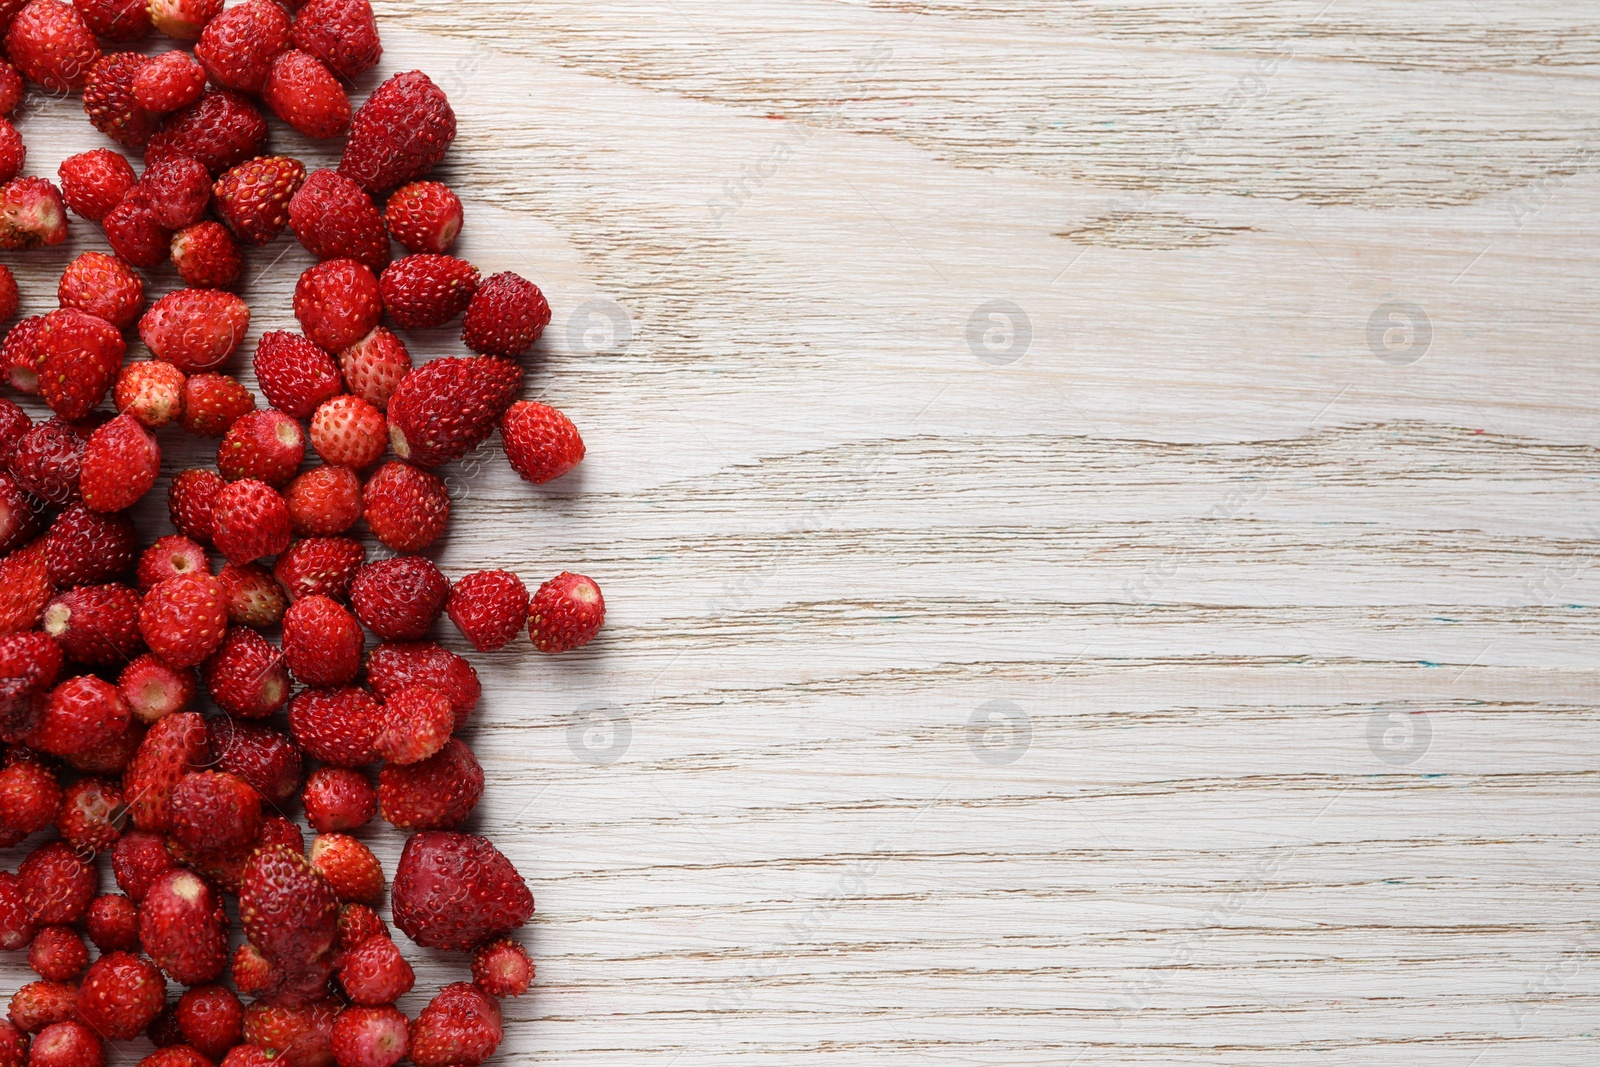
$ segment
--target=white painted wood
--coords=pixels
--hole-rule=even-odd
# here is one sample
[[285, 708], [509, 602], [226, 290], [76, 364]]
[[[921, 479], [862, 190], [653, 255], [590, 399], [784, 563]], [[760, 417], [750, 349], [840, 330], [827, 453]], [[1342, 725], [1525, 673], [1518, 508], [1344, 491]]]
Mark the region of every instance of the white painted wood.
[[[379, 4], [389, 71], [425, 68], [453, 95], [462, 134], [442, 173], [468, 200], [463, 255], [538, 280], [557, 308], [529, 386], [582, 426], [591, 453], [578, 475], [532, 490], [491, 455], [451, 476], [458, 520], [437, 558], [451, 575], [493, 563], [536, 581], [570, 567], [601, 581], [611, 614], [601, 641], [559, 661], [518, 650], [476, 657], [487, 693], [471, 737], [491, 780], [475, 825], [499, 840], [536, 887], [537, 991], [509, 1008], [504, 1063], [663, 1064], [1572, 1065], [1593, 1063], [1597, 1020], [1595, 606], [1600, 597], [1597, 327], [1594, 23], [1574, 4], [1261, 0], [1228, 4], [1118, 3], [496, 3], [447, 5]], [[293, 326], [287, 297], [308, 256], [281, 242], [250, 282], [256, 330]], [[45, 174], [92, 135], [64, 105], [26, 118], [31, 172]], [[25, 258], [19, 273], [29, 308], [49, 306], [65, 250]], [[424, 987], [461, 976], [460, 959], [421, 967]], [[333, 155], [285, 134], [274, 143], [317, 164]], [[453, 351], [452, 334], [413, 337], [424, 355]], [[1015, 306], [1011, 321], [973, 316], [994, 300]], [[398, 835], [368, 835], [390, 862]]]

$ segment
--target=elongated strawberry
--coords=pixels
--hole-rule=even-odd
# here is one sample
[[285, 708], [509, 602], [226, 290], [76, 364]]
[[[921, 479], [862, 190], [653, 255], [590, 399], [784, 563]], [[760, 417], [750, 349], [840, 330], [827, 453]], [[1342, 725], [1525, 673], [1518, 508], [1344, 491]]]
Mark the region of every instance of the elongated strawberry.
[[448, 357], [431, 361], [405, 375], [391, 398], [387, 410], [392, 448], [398, 456], [418, 466], [433, 467], [459, 458], [485, 441], [516, 396], [522, 380], [522, 370], [513, 362], [495, 357]]
[[479, 273], [470, 263], [454, 257], [428, 254], [414, 254], [397, 260], [385, 269], [380, 279], [380, 286], [385, 309], [399, 326], [405, 329], [423, 329], [441, 326], [464, 313], [480, 285]]
[[40, 378], [40, 394], [63, 419], [81, 420], [103, 399], [119, 371], [127, 345], [116, 327], [103, 319], [72, 308], [64, 308], [46, 315], [35, 343], [43, 354]]
[[[464, 822], [481, 799], [484, 781], [482, 768], [465, 744], [452, 737], [435, 756], [414, 764], [386, 764], [379, 774], [380, 812], [385, 820], [401, 830], [454, 830]], [[397, 895], [394, 900], [397, 908], [401, 898]]]
[[265, 118], [248, 98], [240, 94], [223, 90], [208, 90], [193, 104], [168, 116], [146, 146], [147, 165], [175, 155], [189, 155], [200, 161], [215, 177], [235, 165], [260, 154], [267, 142], [268, 128]]
[[335, 171], [323, 169], [312, 172], [290, 202], [289, 212], [290, 224], [302, 245], [320, 260], [348, 258], [362, 263], [375, 272], [383, 269], [390, 259], [390, 246], [383, 219], [369, 194], [359, 185]]
[[343, 392], [343, 381], [331, 354], [308, 339], [285, 331], [271, 331], [262, 335], [253, 359], [258, 382], [270, 404], [296, 419], [309, 419], [322, 403]]
[[322, 960], [331, 958], [338, 936], [339, 901], [331, 885], [316, 872], [304, 857], [282, 846], [269, 846], [256, 851], [244, 868], [239, 897], [241, 921], [249, 941], [274, 965], [292, 973], [302, 971]]
[[160, 449], [153, 435], [129, 415], [123, 414], [104, 424], [91, 435], [86, 445], [80, 476], [80, 489], [85, 505], [99, 512], [117, 512], [132, 506], [154, 486], [160, 467]]
[[354, 686], [335, 689], [302, 691], [291, 702], [288, 716], [291, 733], [296, 743], [311, 757], [333, 766], [358, 767], [377, 759], [372, 743], [381, 727], [381, 704], [369, 693]]
[[336, 259], [320, 263], [304, 272], [297, 285], [294, 297], [294, 311], [308, 340], [330, 351], [340, 351], [357, 343], [377, 326], [382, 310], [382, 299], [377, 277], [363, 264], [353, 259]]
[[586, 454], [585, 445], [576, 427], [565, 414], [544, 404], [532, 401], [520, 401], [512, 404], [505, 414], [500, 427], [507, 459], [520, 476], [532, 484], [543, 484], [568, 473], [580, 463]]
[[226, 360], [241, 344], [250, 321], [249, 306], [234, 294], [212, 289], [182, 289], [166, 295], [150, 308], [140, 321], [140, 337], [156, 357], [171, 363], [187, 374], [211, 370]]
[[147, 61], [144, 56], [129, 52], [118, 52], [98, 58], [89, 70], [83, 84], [84, 109], [93, 125], [103, 133], [124, 146], [135, 148], [145, 145], [157, 129], [159, 117], [141, 107], [133, 95], [133, 82]]
[[296, 131], [314, 139], [325, 139], [340, 136], [349, 127], [352, 108], [343, 86], [321, 61], [307, 52], [291, 50], [279, 54], [273, 61], [262, 91], [263, 99], [274, 112]]
[[456, 117], [443, 91], [419, 70], [395, 75], [378, 88], [353, 116], [349, 140], [338, 170], [373, 193], [383, 192], [427, 174], [444, 156], [456, 136]]
[[300, 7], [293, 31], [295, 47], [318, 57], [337, 75], [347, 80], [353, 79], [378, 64], [382, 51], [373, 10], [368, 0], [307, 0]]
[[[257, 246], [268, 244], [278, 236], [289, 223], [288, 204], [304, 180], [306, 172], [303, 164], [288, 156], [257, 157], [231, 168], [218, 179], [213, 190], [214, 203], [219, 213], [242, 243]], [[265, 0], [260, 0], [270, 6], [277, 6]]]
[[228, 960], [227, 922], [219, 895], [202, 879], [190, 871], [178, 869], [163, 874], [150, 888], [141, 904], [139, 917], [142, 946], [159, 968], [172, 980], [191, 986], [210, 981], [220, 975]]

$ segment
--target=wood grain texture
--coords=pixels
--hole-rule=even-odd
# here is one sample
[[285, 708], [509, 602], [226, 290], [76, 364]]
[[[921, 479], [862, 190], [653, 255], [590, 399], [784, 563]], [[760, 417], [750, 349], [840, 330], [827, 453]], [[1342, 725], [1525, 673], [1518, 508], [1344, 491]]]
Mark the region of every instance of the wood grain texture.
[[[1600, 598], [1600, 367], [1595, 361], [1597, 32], [1579, 8], [1564, 3], [1247, 0], [1228, 4], [911, 1], [383, 3], [384, 68], [429, 70], [457, 103], [462, 137], [441, 172], [469, 202], [464, 256], [536, 279], [556, 307], [527, 390], [572, 414], [591, 450], [577, 475], [532, 490], [486, 448], [449, 475], [458, 521], [435, 556], [452, 577], [493, 562], [535, 581], [570, 567], [600, 580], [610, 609], [603, 639], [557, 662], [520, 651], [476, 657], [487, 692], [471, 737], [491, 781], [475, 824], [499, 840], [536, 887], [537, 990], [509, 1006], [505, 1063], [1138, 1065], [1573, 1065], [1593, 1063], [1600, 1010], [1594, 817], [1600, 763], [1595, 614]], [[293, 326], [287, 297], [308, 256], [280, 243], [251, 276], [252, 332]], [[45, 174], [86, 139], [81, 117], [60, 105], [26, 117], [31, 172]], [[48, 307], [65, 251], [13, 260], [30, 308]], [[423, 988], [460, 977], [462, 961], [436, 955], [420, 968]], [[423, 357], [456, 350], [444, 329], [409, 338]], [[284, 134], [274, 143], [316, 165], [333, 154]], [[377, 829], [368, 838], [392, 862], [401, 838]], [[205, 450], [163, 437], [179, 463]]]

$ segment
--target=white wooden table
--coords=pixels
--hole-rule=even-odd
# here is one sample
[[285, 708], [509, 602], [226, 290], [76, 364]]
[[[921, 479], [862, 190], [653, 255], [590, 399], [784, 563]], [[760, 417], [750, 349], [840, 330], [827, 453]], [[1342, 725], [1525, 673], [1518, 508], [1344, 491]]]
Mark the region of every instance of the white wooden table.
[[[1594, 827], [1600, 736], [1594, 693], [1600, 538], [1596, 331], [1600, 62], [1593, 10], [1552, 0], [960, 3], [953, 0], [387, 3], [379, 4], [388, 71], [425, 68], [452, 94], [462, 133], [443, 173], [469, 204], [463, 255], [537, 280], [556, 307], [528, 392], [571, 413], [590, 446], [580, 474], [533, 490], [489, 454], [451, 476], [458, 519], [437, 557], [448, 573], [509, 565], [533, 583], [566, 568], [595, 576], [610, 606], [603, 639], [557, 661], [520, 649], [476, 658], [487, 692], [471, 737], [491, 780], [474, 825], [498, 840], [536, 887], [537, 990], [509, 1008], [504, 1063], [703, 1065], [1574, 1065], [1595, 1063], [1600, 1004]], [[293, 326], [287, 296], [309, 257], [286, 242], [266, 251], [248, 288], [258, 330]], [[38, 174], [85, 141], [80, 116], [46, 109], [24, 123]], [[65, 252], [27, 259], [25, 301], [47, 307]], [[453, 351], [450, 331], [412, 337], [422, 355]], [[460, 978], [461, 961], [439, 957], [421, 986]], [[324, 164], [330, 152], [282, 135], [274, 144]], [[368, 836], [391, 861], [399, 835]]]

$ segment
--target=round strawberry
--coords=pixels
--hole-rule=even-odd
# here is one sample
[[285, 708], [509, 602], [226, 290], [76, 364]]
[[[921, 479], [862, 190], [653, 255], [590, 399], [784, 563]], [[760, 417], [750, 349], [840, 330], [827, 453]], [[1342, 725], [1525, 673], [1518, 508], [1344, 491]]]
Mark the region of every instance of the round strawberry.
[[385, 269], [380, 279], [380, 288], [385, 309], [396, 323], [404, 329], [426, 329], [444, 325], [465, 311], [479, 287], [479, 273], [470, 263], [454, 257], [430, 254], [413, 254], [397, 260]]
[[363, 470], [376, 464], [388, 446], [387, 424], [383, 415], [365, 401], [351, 394], [344, 394], [324, 401], [312, 416], [310, 438], [313, 447], [327, 463]]
[[24, 77], [52, 93], [65, 94], [83, 89], [91, 67], [100, 59], [100, 50], [93, 33], [73, 6], [60, 0], [33, 0], [12, 19], [5, 40], [6, 54]]
[[439, 691], [426, 686], [410, 686], [384, 703], [382, 715], [382, 726], [374, 740], [374, 750], [387, 762], [401, 765], [418, 763], [435, 755], [449, 739], [454, 725], [454, 714], [448, 699]]
[[288, 610], [283, 621], [283, 649], [286, 663], [297, 680], [306, 685], [323, 687], [344, 685], [353, 680], [360, 671], [364, 637], [360, 625], [347, 609], [325, 596], [310, 596], [296, 601]]
[[530, 598], [527, 588], [518, 576], [504, 569], [471, 573], [453, 583], [446, 607], [447, 614], [466, 638], [480, 651], [492, 651], [502, 648], [518, 635], [527, 622]]
[[200, 469], [188, 469], [175, 476], [168, 490], [168, 509], [170, 518], [179, 532], [202, 543], [210, 543], [214, 532], [216, 500], [226, 483], [216, 472]]
[[517, 997], [527, 991], [534, 974], [534, 967], [523, 946], [509, 939], [504, 938], [483, 943], [474, 950], [471, 964], [474, 983], [485, 992], [496, 998]]
[[204, 664], [201, 677], [212, 700], [231, 716], [256, 719], [269, 717], [287, 702], [292, 689], [281, 652], [253, 629], [243, 626], [230, 627], [220, 647]]
[[[435, 756], [413, 765], [386, 764], [379, 773], [380, 812], [385, 820], [401, 830], [453, 830], [463, 823], [481, 799], [484, 781], [481, 767], [465, 744], [452, 737]], [[398, 908], [400, 898], [396, 896], [395, 903]]]
[[56, 824], [63, 839], [81, 854], [91, 855], [112, 848], [122, 834], [124, 795], [116, 781], [86, 776], [65, 789], [61, 808], [57, 815]]
[[347, 600], [356, 575], [364, 563], [366, 551], [359, 541], [341, 537], [313, 537], [294, 542], [287, 551], [278, 558], [274, 567], [274, 575], [292, 601], [320, 594], [336, 600]]
[[450, 514], [449, 496], [443, 480], [434, 474], [402, 462], [391, 461], [379, 469], [368, 481], [363, 490], [363, 515], [374, 536], [382, 543], [398, 552], [418, 552], [433, 544], [445, 532]]
[[101, 513], [122, 511], [132, 506], [153, 488], [160, 469], [160, 449], [153, 435], [130, 415], [122, 414], [95, 430], [87, 442], [80, 470], [80, 490], [85, 505]]
[[386, 411], [390, 399], [401, 381], [412, 368], [411, 358], [403, 342], [385, 327], [377, 327], [360, 341], [340, 353], [340, 367], [348, 389], [380, 411]]
[[544, 653], [560, 653], [581, 647], [593, 639], [603, 624], [605, 611], [603, 598], [597, 584], [585, 576], [564, 572], [543, 584], [531, 599], [529, 615], [529, 635], [535, 647]]
[[98, 36], [115, 42], [136, 41], [145, 37], [151, 28], [150, 16], [144, 0], [75, 0], [74, 4], [87, 25]]
[[59, 505], [66, 505], [77, 497], [82, 457], [90, 430], [55, 417], [30, 428], [16, 443], [10, 462], [10, 470], [23, 489], [42, 500]]
[[[268, 244], [278, 236], [288, 224], [288, 204], [304, 180], [306, 171], [302, 163], [286, 156], [257, 157], [237, 165], [222, 175], [213, 187], [213, 198], [217, 211], [243, 244], [257, 246]], [[277, 8], [268, 0], [257, 0], [262, 3]]]
[[205, 87], [206, 77], [204, 69], [186, 50], [172, 50], [153, 57], [135, 75], [130, 88], [135, 102], [147, 111], [162, 115], [188, 106], [198, 100]]
[[26, 1033], [38, 1033], [53, 1024], [74, 1019], [77, 1015], [76, 1000], [77, 991], [71, 984], [37, 981], [22, 986], [11, 998], [8, 1015], [11, 1022], [17, 1029]]
[[77, 923], [85, 915], [94, 896], [97, 876], [94, 866], [63, 842], [55, 841], [41, 846], [30, 854], [17, 869], [17, 882], [23, 902], [34, 922], [43, 925]]
[[133, 717], [140, 722], [148, 724], [189, 707], [197, 693], [197, 685], [192, 671], [172, 667], [153, 654], [146, 653], [135, 659], [124, 668], [118, 678], [118, 690], [128, 704]]
[[198, 1052], [214, 1062], [219, 1061], [231, 1048], [242, 1040], [244, 1008], [238, 997], [224, 986], [207, 983], [187, 990], [179, 1000], [174, 1013], [184, 1040]]
[[342, 902], [376, 904], [382, 895], [384, 880], [382, 868], [373, 853], [359, 841], [345, 834], [325, 833], [313, 840], [309, 856], [312, 867], [329, 882]]
[[520, 401], [511, 405], [500, 424], [502, 439], [508, 460], [521, 477], [533, 484], [542, 484], [569, 473], [585, 457], [585, 446], [577, 429], [568, 417], [556, 409], [534, 401]]
[[321, 466], [299, 475], [284, 492], [296, 533], [313, 536], [337, 535], [348, 531], [362, 516], [361, 482], [354, 472], [345, 467]]
[[[242, 854], [255, 845], [261, 833], [262, 822], [261, 799], [257, 791], [242, 779], [226, 772], [204, 771], [184, 775], [174, 787], [169, 802], [169, 834], [174, 842], [190, 853], [201, 856], [222, 857]], [[142, 906], [147, 909], [151, 901], [147, 897]]]
[[65, 308], [46, 315], [34, 343], [41, 355], [39, 377], [40, 395], [63, 420], [82, 420], [103, 399], [120, 369], [127, 345], [115, 326], [103, 319], [72, 308]]
[[[186, 155], [199, 160], [212, 175], [219, 175], [230, 167], [261, 154], [268, 136], [267, 122], [248, 97], [234, 92], [208, 89], [195, 103], [170, 115], [150, 139], [145, 154], [147, 165], [175, 156]], [[168, 0], [152, 0], [153, 5]]]
[[454, 243], [463, 225], [463, 211], [461, 201], [446, 185], [432, 180], [405, 185], [392, 194], [385, 209], [384, 220], [391, 236], [409, 251], [415, 253], [444, 254]]
[[288, 604], [286, 594], [270, 572], [256, 563], [240, 564], [227, 563], [217, 575], [224, 588], [230, 622], [260, 630], [276, 625], [281, 621]]
[[239, 281], [244, 261], [239, 246], [226, 227], [217, 222], [206, 220], [185, 228], [173, 235], [170, 248], [171, 260], [187, 286], [197, 288], [227, 288]]
[[251, 478], [229, 483], [218, 496], [214, 539], [217, 549], [231, 562], [240, 564], [281, 553], [289, 546], [291, 539], [291, 522], [287, 505], [280, 494], [266, 483]]
[[126, 1040], [138, 1036], [160, 1012], [165, 1003], [166, 983], [154, 965], [127, 952], [115, 952], [101, 957], [93, 964], [78, 991], [76, 1004], [78, 1013], [83, 1021], [104, 1037], [115, 1040]]
[[330, 1047], [335, 1061], [343, 1067], [391, 1067], [403, 1058], [408, 1046], [408, 1018], [393, 1006], [346, 1008], [336, 1019], [330, 1035]]
[[376, 757], [372, 742], [381, 726], [381, 705], [367, 691], [351, 687], [335, 689], [302, 691], [291, 702], [288, 716], [291, 733], [295, 741], [308, 756], [334, 766], [358, 767], [374, 761]]
[[[289, 210], [290, 224], [301, 244], [320, 260], [348, 258], [359, 261], [374, 271], [380, 271], [390, 260], [390, 246], [383, 219], [369, 194], [356, 183], [332, 170], [313, 171], [292, 199]], [[304, 53], [286, 53], [281, 62], [290, 56]]]
[[[415, 981], [414, 972], [388, 935], [372, 935], [342, 955], [339, 971], [340, 981], [353, 1002], [358, 1005], [373, 1007], [391, 1004], [413, 988]], [[381, 871], [377, 890], [382, 888]]]
[[42, 178], [26, 177], [12, 180], [0, 188], [0, 250], [25, 250], [62, 244], [66, 240], [68, 229], [66, 206], [60, 194], [50, 182]]
[[300, 6], [293, 30], [294, 46], [315, 56], [327, 65], [332, 72], [346, 80], [353, 79], [377, 64], [382, 51], [373, 10], [368, 0], [308, 0]]
[[61, 683], [52, 691], [39, 720], [27, 736], [29, 746], [54, 755], [64, 756], [88, 751], [113, 739], [127, 727], [132, 714], [115, 687], [101, 679], [91, 676], [80, 676]]
[[225, 0], [148, 0], [148, 13], [155, 28], [164, 35], [185, 41], [197, 41], [206, 25], [222, 11]]
[[129, 265], [113, 256], [91, 251], [81, 254], [69, 263], [59, 282], [57, 293], [61, 308], [75, 308], [110, 322], [119, 329], [126, 329], [137, 321], [144, 302], [144, 285], [142, 279]]
[[297, 285], [294, 297], [294, 312], [308, 340], [328, 350], [339, 351], [356, 344], [377, 325], [383, 305], [378, 279], [369, 267], [353, 259], [336, 259], [317, 264], [303, 273]]
[[100, 222], [121, 202], [138, 180], [134, 170], [125, 157], [110, 148], [100, 148], [68, 157], [60, 165], [58, 172], [63, 199], [73, 212], [92, 222]]
[[551, 319], [551, 311], [545, 297], [537, 286], [514, 273], [506, 272], [492, 275], [472, 297], [464, 316], [462, 339], [466, 346], [479, 354], [518, 358], [536, 342]]
[[47, 1025], [33, 1040], [27, 1056], [28, 1067], [104, 1067], [106, 1054], [102, 1040], [91, 1028], [76, 1020], [64, 1020]]
[[173, 667], [189, 667], [202, 663], [220, 644], [226, 632], [227, 612], [222, 588], [217, 579], [207, 574], [195, 574], [172, 578], [159, 584], [145, 595], [140, 608], [140, 630], [149, 649]]
[[211, 289], [182, 289], [166, 295], [146, 312], [139, 324], [140, 336], [155, 357], [170, 362], [186, 373], [210, 370], [222, 363], [237, 350], [249, 326], [250, 314], [248, 306], [234, 294]]
[[222, 475], [230, 481], [253, 479], [277, 488], [288, 484], [294, 477], [303, 459], [306, 441], [304, 431], [294, 418], [278, 410], [268, 409], [242, 414], [228, 430], [218, 450], [217, 465]]
[[433, 642], [385, 643], [372, 650], [367, 661], [367, 680], [372, 689], [386, 701], [408, 686], [416, 684], [426, 685], [446, 694], [450, 700], [456, 717], [454, 730], [459, 731], [469, 718], [480, 697], [481, 687], [475, 671], [470, 662]]
[[139, 588], [146, 591], [168, 578], [193, 573], [210, 573], [209, 560], [203, 547], [195, 541], [182, 535], [171, 535], [159, 539], [141, 555], [137, 571]]
[[167, 230], [177, 230], [196, 224], [202, 219], [212, 198], [212, 183], [208, 169], [199, 160], [186, 156], [173, 156], [149, 165], [132, 194], [144, 199], [158, 223]]
[[177, 421], [183, 415], [186, 376], [173, 365], [157, 360], [145, 360], [126, 365], [118, 377], [113, 392], [114, 402], [118, 411], [127, 414], [149, 429], [157, 429]]
[[245, 0], [240, 4], [227, 9], [207, 23], [195, 47], [195, 55], [213, 83], [226, 89], [259, 94], [265, 84], [273, 59], [290, 46], [291, 20], [283, 8], [268, 0]]
[[65, 796], [55, 773], [42, 759], [22, 749], [15, 749], [7, 756], [5, 769], [0, 772], [0, 826], [5, 827], [2, 839], [8, 844], [15, 844], [52, 824], [58, 815]]
[[364, 625], [383, 640], [416, 640], [424, 635], [441, 613], [448, 596], [449, 582], [432, 562], [420, 556], [401, 556], [371, 563], [362, 568], [351, 587], [351, 599], [357, 615]]
[[128, 586], [114, 584], [75, 587], [53, 598], [45, 608], [42, 623], [45, 633], [53, 638], [70, 659], [82, 664], [103, 667], [120, 667], [142, 651], [143, 644], [138, 627], [139, 594]]
[[138, 909], [129, 897], [121, 894], [103, 894], [92, 901], [86, 920], [86, 930], [90, 939], [102, 953], [131, 950], [138, 948]]
[[355, 769], [336, 767], [323, 767], [313, 772], [307, 780], [301, 796], [308, 823], [320, 833], [358, 829], [368, 823], [377, 812], [377, 791], [365, 775]]

